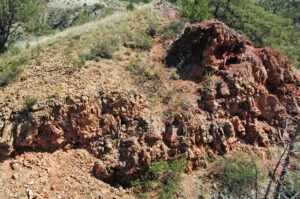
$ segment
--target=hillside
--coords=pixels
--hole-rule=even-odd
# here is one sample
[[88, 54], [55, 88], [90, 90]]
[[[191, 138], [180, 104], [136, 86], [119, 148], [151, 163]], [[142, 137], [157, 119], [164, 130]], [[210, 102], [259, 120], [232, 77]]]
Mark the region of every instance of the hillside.
[[[247, 162], [245, 169], [255, 161], [262, 175], [255, 173], [259, 182], [258, 198], [263, 198], [269, 180], [268, 176], [283, 151], [281, 143], [292, 138], [297, 133], [300, 116], [300, 77], [287, 58], [282, 54], [269, 48], [258, 48], [246, 37], [238, 33], [222, 22], [214, 19], [192, 24], [181, 22], [178, 7], [165, 1], [155, 1], [148, 4], [136, 5], [133, 10], [126, 10], [127, 2], [111, 1], [101, 1], [105, 7], [115, 8], [113, 12], [65, 27], [61, 30], [27, 43], [24, 47], [10, 50], [0, 56], [0, 198], [188, 198], [217, 198], [221, 195], [226, 196], [226, 186], [218, 172], [226, 160]], [[46, 4], [49, 13], [54, 12], [53, 16], [65, 9], [86, 9], [100, 1], [67, 1], [53, 0]], [[293, 153], [291, 168], [298, 172], [298, 160]], [[254, 198], [253, 193], [244, 198]], [[275, 181], [270, 190], [275, 190]], [[292, 147], [298, 148], [298, 141]]]
[[[5, 175], [1, 175], [1, 188], [0, 195], [6, 198], [25, 197], [26, 193], [24, 186], [29, 187], [35, 196], [55, 198], [60, 196], [74, 198], [84, 198], [90, 195], [94, 197], [101, 194], [105, 199], [110, 193], [111, 188], [90, 175], [91, 169], [96, 159], [93, 154], [88, 153], [77, 148], [88, 148], [84, 146], [76, 147], [77, 136], [73, 135], [76, 140], [64, 141], [52, 140], [51, 135], [41, 136], [47, 139], [41, 146], [34, 146], [40, 142], [31, 136], [38, 135], [39, 127], [33, 123], [38, 122], [55, 107], [68, 103], [72, 103], [76, 106], [87, 100], [86, 103], [94, 102], [101, 92], [107, 93], [107, 100], [131, 97], [135, 101], [142, 97], [146, 98], [151, 94], [151, 100], [141, 106], [147, 106], [152, 109], [154, 115], [159, 107], [154, 103], [160, 103], [157, 94], [149, 92], [155, 84], [159, 86], [161, 81], [155, 76], [160, 75], [167, 80], [172, 72], [162, 68], [163, 49], [161, 44], [147, 34], [149, 23], [161, 28], [169, 22], [167, 11], [162, 7], [155, 8], [150, 5], [129, 13], [116, 13], [102, 20], [85, 24], [81, 26], [72, 28], [47, 38], [37, 44], [33, 43], [29, 50], [23, 50], [19, 53], [11, 52], [1, 57], [2, 63], [21, 59], [26, 60], [22, 66], [22, 72], [15, 81], [1, 88], [1, 143], [0, 149], [1, 157], [15, 156], [14, 159], [4, 159], [1, 165], [1, 171], [5, 171]], [[75, 158], [78, 163], [78, 180], [71, 177], [76, 167]], [[16, 124], [21, 137], [12, 136]], [[64, 193], [65, 186], [71, 186], [71, 195]], [[25, 161], [38, 161], [29, 167], [24, 166]], [[109, 53], [108, 57], [114, 56], [110, 59], [102, 58], [102, 51]], [[148, 63], [140, 69], [130, 68], [142, 63]], [[27, 113], [27, 107], [30, 99], [35, 102]], [[19, 114], [22, 121], [15, 123], [13, 118]], [[10, 170], [11, 166], [15, 163], [21, 167], [15, 170]], [[170, 88], [166, 86], [161, 92], [166, 94]], [[155, 79], [146, 86], [146, 79]], [[64, 152], [68, 146], [73, 149], [69, 152]], [[89, 57], [83, 64], [81, 57]], [[100, 134], [99, 129], [94, 129], [95, 135]], [[91, 127], [78, 132], [89, 132]], [[94, 115], [86, 122], [91, 124]], [[70, 181], [65, 184], [63, 175]], [[12, 179], [10, 175], [16, 175], [18, 179]], [[39, 175], [44, 175], [44, 182], [40, 179]], [[113, 116], [108, 116], [104, 121], [109, 120]], [[101, 147], [98, 142], [94, 149]], [[83, 157], [82, 161], [78, 159], [78, 155]], [[81, 184], [84, 178], [86, 185]], [[116, 188], [115, 193], [121, 193]], [[47, 153], [42, 153], [38, 151], [47, 151]], [[85, 166], [88, 170], [81, 170]], [[54, 115], [55, 120], [60, 118]], [[42, 184], [47, 183], [47, 188]], [[85, 191], [85, 186], [90, 187]], [[90, 106], [98, 106], [96, 103]], [[72, 107], [66, 107], [69, 111]], [[51, 162], [56, 163], [52, 167]]]

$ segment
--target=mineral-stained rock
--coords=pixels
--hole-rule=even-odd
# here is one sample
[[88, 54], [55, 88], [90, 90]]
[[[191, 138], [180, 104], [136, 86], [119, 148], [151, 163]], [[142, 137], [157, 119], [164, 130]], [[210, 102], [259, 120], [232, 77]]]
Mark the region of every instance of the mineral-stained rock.
[[[215, 117], [214, 122], [216, 124], [221, 120], [231, 121], [236, 136], [248, 143], [266, 146], [270, 142], [277, 141], [276, 133], [276, 129], [284, 128], [285, 122], [288, 118], [299, 119], [299, 100], [295, 100], [300, 94], [300, 90], [299, 85], [300, 79], [293, 73], [291, 65], [286, 57], [276, 51], [266, 48], [257, 48], [246, 38], [240, 35], [220, 21], [214, 20], [210, 20], [205, 22], [192, 25], [186, 29], [181, 38], [175, 41], [167, 56], [166, 61], [169, 66], [178, 66], [178, 63], [184, 61], [180, 68], [180, 72], [181, 78], [192, 80], [205, 86], [198, 93], [202, 96], [199, 102], [199, 107], [204, 110], [208, 111]], [[213, 138], [214, 141], [222, 137], [222, 131], [216, 125], [210, 133], [217, 132], [218, 136]], [[226, 113], [223, 117], [219, 112]], [[224, 136], [228, 139], [228, 135]], [[212, 140], [207, 138], [204, 140]]]
[[199, 94], [198, 106], [189, 106], [164, 123], [162, 118], [151, 113], [144, 98], [140, 95], [130, 91], [100, 90], [92, 96], [83, 95], [78, 97], [70, 96], [62, 101], [54, 101], [35, 109], [31, 112], [23, 111], [0, 110], [0, 157], [4, 157], [27, 150], [34, 150], [51, 152], [60, 149], [84, 148], [100, 160], [94, 163], [92, 172], [96, 177], [107, 182], [128, 185], [130, 181], [146, 170], [152, 162], [158, 159], [170, 159], [178, 157], [185, 157], [190, 160], [190, 168], [201, 165], [201, 159], [205, 156], [202, 150], [223, 154], [235, 147], [237, 143], [257, 145], [263, 147], [281, 140], [280, 134], [276, 132], [285, 127], [285, 122], [288, 118], [299, 119], [300, 93], [300, 80], [292, 71], [291, 65], [284, 56], [270, 49], [255, 48], [251, 42], [215, 19], [198, 24], [192, 25], [186, 29], [182, 37], [173, 44], [167, 57], [167, 64], [177, 66], [181, 63], [180, 75], [182, 79], [192, 80], [202, 85]]

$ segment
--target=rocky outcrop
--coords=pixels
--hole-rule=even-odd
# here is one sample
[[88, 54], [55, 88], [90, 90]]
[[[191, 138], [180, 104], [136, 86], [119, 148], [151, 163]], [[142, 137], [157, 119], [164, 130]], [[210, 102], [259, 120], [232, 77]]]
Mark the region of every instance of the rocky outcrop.
[[[282, 130], [285, 126], [285, 122], [289, 119], [299, 120], [300, 90], [300, 79], [293, 73], [291, 64], [285, 56], [273, 50], [266, 48], [255, 48], [253, 44], [246, 38], [240, 35], [228, 27], [223, 23], [216, 20], [211, 20], [201, 23], [192, 25], [186, 29], [181, 38], [174, 43], [166, 59], [168, 65], [178, 67], [182, 78], [195, 81], [199, 84], [199, 107], [204, 110], [210, 113], [211, 120], [214, 124], [210, 125], [210, 129], [214, 129], [222, 127], [218, 132], [225, 135], [227, 139], [232, 136], [242, 140], [244, 142], [261, 146], [266, 146], [271, 142], [275, 142], [279, 141], [278, 131]], [[179, 124], [184, 129], [186, 122], [182, 123], [178, 119], [173, 122]], [[217, 142], [222, 145], [223, 151], [227, 148], [225, 142], [219, 141]]]
[[293, 74], [291, 65], [283, 55], [270, 49], [260, 48], [255, 48], [251, 42], [235, 32], [219, 21], [211, 20], [188, 27], [182, 37], [175, 42], [171, 48], [166, 61], [168, 65], [179, 67], [181, 79], [194, 81], [198, 83], [199, 91], [198, 107], [192, 106], [164, 122], [163, 116], [153, 115], [148, 108], [144, 98], [140, 95], [130, 91], [115, 91], [103, 89], [91, 96], [68, 97], [62, 101], [51, 100], [45, 105], [35, 106], [29, 113], [28, 110], [10, 111], [5, 108], [5, 103], [1, 111], [0, 156], [5, 157], [25, 151], [43, 151], [52, 152], [59, 149], [85, 148], [98, 159], [91, 170], [96, 177], [107, 182], [121, 184], [127, 186], [130, 181], [146, 170], [153, 161], [159, 159], [169, 159], [177, 157], [185, 157], [191, 161], [191, 167], [200, 166], [207, 149], [218, 154], [223, 154], [241, 144], [249, 144], [265, 147], [280, 140], [287, 119], [299, 119], [300, 91], [300, 79]]
[[147, 169], [153, 159], [161, 158], [168, 153], [163, 150], [162, 134], [163, 130], [151, 116], [150, 112], [145, 107], [145, 103], [141, 96], [135, 93], [127, 91], [105, 91], [101, 90], [96, 96], [67, 97], [63, 102], [56, 101], [50, 102], [42, 109], [26, 110], [12, 113], [9, 119], [4, 122], [0, 142], [0, 154], [3, 158], [16, 153], [27, 151], [42, 151], [53, 152], [59, 149], [66, 149], [82, 148], [86, 149], [100, 160], [95, 163], [94, 174], [101, 179], [108, 182], [118, 182], [125, 185], [142, 170]]
[[104, 137], [109, 134], [111, 136], [116, 138], [123, 138], [123, 131], [128, 135], [146, 131], [151, 128], [151, 123], [141, 116], [143, 111], [143, 102], [140, 95], [127, 92], [100, 92], [100, 94], [93, 97], [88, 96], [74, 97], [67, 97], [64, 102], [54, 101], [50, 102], [44, 109], [29, 112], [26, 110], [11, 114], [10, 118], [4, 122], [2, 130], [2, 135], [12, 135], [10, 136], [2, 136], [1, 143], [1, 155], [8, 155], [14, 150], [34, 149], [39, 150], [53, 151], [62, 148], [71, 146], [74, 147], [86, 147], [92, 150], [97, 154], [94, 148], [100, 148], [90, 145], [95, 140], [100, 143], [100, 137]]

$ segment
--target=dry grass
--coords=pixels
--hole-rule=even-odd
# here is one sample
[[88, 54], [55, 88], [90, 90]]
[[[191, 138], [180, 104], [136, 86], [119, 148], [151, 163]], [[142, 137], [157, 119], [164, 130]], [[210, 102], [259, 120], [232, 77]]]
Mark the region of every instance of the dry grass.
[[[23, 68], [24, 70], [17, 80], [13, 83], [4, 88], [2, 88], [3, 92], [0, 96], [0, 100], [11, 99], [11, 107], [22, 107], [24, 100], [27, 96], [36, 96], [38, 103], [44, 103], [51, 99], [63, 100], [66, 96], [83, 95], [91, 96], [96, 94], [100, 87], [104, 87], [108, 89], [119, 89], [133, 90], [145, 96], [149, 105], [150, 110], [155, 114], [161, 115], [166, 111], [175, 114], [188, 104], [196, 104], [196, 86], [191, 82], [184, 82], [173, 77], [175, 72], [166, 68], [162, 61], [165, 53], [164, 45], [157, 39], [153, 38], [148, 34], [149, 26], [154, 26], [159, 30], [163, 30], [165, 26], [169, 23], [166, 18], [160, 17], [161, 13], [150, 4], [136, 8], [136, 10], [129, 12], [122, 12], [111, 15], [99, 21], [89, 23], [79, 26], [70, 28], [51, 36], [41, 38], [37, 41], [30, 42], [26, 48], [12, 56], [10, 52], [3, 56], [0, 60], [7, 59], [14, 59], [26, 55], [29, 61]], [[140, 61], [132, 67], [129, 66], [138, 59]], [[94, 55], [90, 53], [95, 49], [99, 51]], [[108, 52], [109, 56], [103, 56], [102, 52]], [[163, 102], [165, 98], [169, 98], [167, 103]], [[93, 59], [88, 59], [89, 55]], [[170, 94], [171, 90], [175, 94]]]
[[[92, 92], [100, 87], [99, 85], [104, 84], [112, 86], [119, 85], [119, 82], [128, 79], [128, 74], [123, 66], [123, 63], [113, 59], [111, 60], [104, 59], [99, 62], [90, 61], [84, 64], [78, 59], [80, 54], [84, 49], [88, 49], [95, 45], [97, 42], [106, 40], [113, 35], [121, 39], [136, 32], [146, 29], [147, 25], [150, 21], [155, 20], [155, 13], [150, 4], [128, 13], [117, 13], [99, 21], [85, 24], [81, 26], [71, 28], [51, 36], [42, 38], [38, 41], [29, 43], [24, 49], [17, 48], [0, 56], [0, 65], [10, 61], [18, 60], [24, 56], [28, 61], [22, 66], [23, 72], [17, 77], [15, 82], [1, 88], [0, 100], [10, 99], [11, 107], [21, 106], [24, 98], [29, 95], [37, 96], [39, 102], [43, 102], [52, 96], [57, 96], [59, 93], [62, 97], [69, 95], [80, 94], [86, 92]], [[120, 42], [118, 52], [120, 59], [124, 59], [126, 49]], [[122, 88], [127, 87], [131, 84], [129, 79], [126, 84], [123, 84]], [[56, 88], [60, 88], [58, 93]]]

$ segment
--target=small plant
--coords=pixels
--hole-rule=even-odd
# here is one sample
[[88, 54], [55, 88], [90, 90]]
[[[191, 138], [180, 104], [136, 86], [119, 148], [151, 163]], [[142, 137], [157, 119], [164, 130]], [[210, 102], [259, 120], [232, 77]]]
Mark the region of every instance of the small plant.
[[173, 90], [169, 90], [171, 91], [168, 91], [166, 96], [163, 98], [163, 102], [164, 104], [168, 104], [173, 100], [175, 96], [175, 92]]
[[186, 61], [186, 58], [184, 57], [180, 57], [179, 61], [176, 66], [177, 69], [180, 70], [184, 68], [184, 65]]
[[71, 64], [75, 67], [78, 68], [82, 68], [85, 64], [85, 59], [81, 58], [74, 58], [71, 60]]
[[207, 72], [204, 77], [204, 80], [207, 82], [211, 82], [213, 79], [214, 74], [211, 72]]
[[110, 15], [114, 13], [114, 10], [113, 9], [108, 7], [108, 8], [103, 9], [99, 15], [100, 18], [103, 18]]
[[283, 190], [282, 196], [283, 194], [289, 198], [294, 198], [300, 194], [300, 171], [298, 170], [290, 172], [285, 183], [286, 185]]
[[117, 51], [119, 42], [118, 38], [111, 37], [103, 41], [101, 41], [91, 48], [88, 53], [85, 54], [84, 57], [87, 60], [94, 60], [98, 61], [99, 59], [100, 58], [111, 59], [113, 58], [113, 54]]
[[69, 48], [73, 48], [75, 44], [76, 43], [72, 40], [71, 39], [68, 45]]
[[95, 60], [97, 57], [92, 54], [92, 50], [90, 48], [86, 48], [82, 50], [79, 55], [80, 58], [86, 60]]
[[169, 162], [168, 162], [161, 160], [154, 162], [146, 173], [138, 179], [132, 182], [132, 186], [139, 186], [145, 190], [153, 189], [157, 189], [158, 197], [159, 198], [165, 199], [174, 198], [174, 195], [179, 192], [182, 188], [180, 184], [180, 182], [182, 178], [181, 176], [184, 172], [186, 167], [186, 163], [187, 163], [185, 159], [175, 159]]
[[31, 49], [31, 59], [35, 59], [40, 57], [42, 50], [42, 49], [41, 45], [37, 45], [36, 47]]
[[37, 99], [35, 97], [29, 96], [25, 98], [24, 105], [24, 110], [29, 112], [33, 110], [33, 106], [37, 103]]
[[134, 5], [131, 1], [127, 6], [127, 8], [126, 6], [127, 10], [130, 10], [131, 11], [135, 9]]
[[152, 48], [153, 44], [153, 40], [151, 36], [144, 31], [141, 31], [137, 33], [129, 36], [130, 37], [126, 38], [125, 46], [134, 49], [140, 49], [148, 51]]
[[82, 35], [76, 35], [71, 38], [74, 40], [80, 40], [81, 36]]
[[0, 85], [1, 87], [5, 86], [16, 79], [18, 75], [22, 72], [22, 65], [24, 65], [28, 63], [28, 61], [27, 57], [21, 57], [19, 58], [11, 61], [5, 62], [2, 64], [0, 64]]
[[299, 143], [295, 143], [294, 148], [292, 153], [293, 161], [290, 165], [290, 168], [288, 168], [288, 171], [282, 183], [282, 187], [280, 195], [280, 198], [299, 198], [300, 194], [300, 145]]
[[148, 36], [149, 34], [152, 38], [153, 37], [157, 34], [158, 30], [158, 28], [156, 24], [152, 23], [151, 22], [148, 26], [148, 30], [147, 28]]
[[176, 69], [174, 69], [171, 71], [170, 78], [173, 80], [178, 80], [180, 78], [178, 74]]
[[101, 3], [96, 3], [94, 4], [95, 10], [97, 10], [105, 8], [105, 5]]
[[257, 166], [254, 160], [244, 155], [239, 153], [240, 154], [236, 154], [232, 157], [227, 158], [218, 160], [216, 164], [217, 173], [220, 179], [225, 191], [229, 194], [238, 198], [245, 197], [249, 196], [252, 190], [254, 189], [258, 182], [262, 180], [263, 176], [261, 170]]
[[63, 87], [59, 85], [59, 86], [56, 87], [54, 91], [56, 91], [54, 93], [55, 97], [57, 97], [61, 96], [61, 95], [63, 92]]
[[12, 55], [17, 55], [21, 53], [21, 51], [20, 47], [16, 46], [13, 46], [9, 48], [9, 50]]
[[143, 62], [138, 58], [129, 63], [126, 67], [127, 69], [140, 78], [140, 81], [145, 82], [143, 81], [150, 80], [159, 80], [160, 78], [159, 72], [156, 70], [155, 69], [153, 65], [148, 65], [148, 64]]
[[173, 22], [171, 23], [166, 27], [164, 29], [164, 36], [163, 34], [164, 39], [174, 39], [180, 34], [181, 34], [185, 26], [185, 22], [181, 21], [177, 22]]
[[85, 10], [81, 12], [80, 13], [76, 18], [73, 23], [75, 25], [80, 25], [85, 23], [89, 21], [90, 17], [90, 12], [87, 10]]

